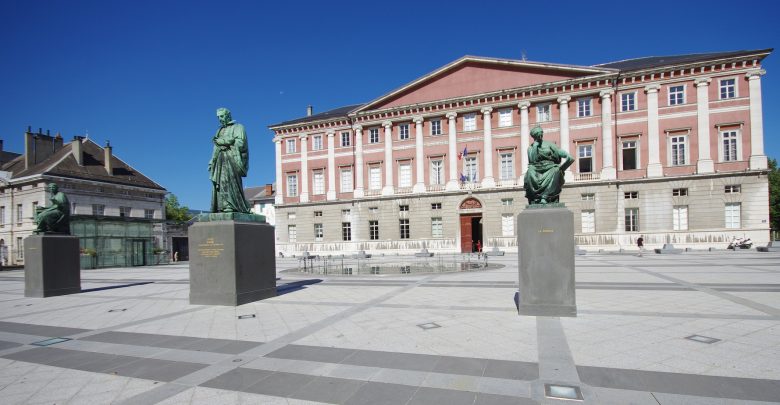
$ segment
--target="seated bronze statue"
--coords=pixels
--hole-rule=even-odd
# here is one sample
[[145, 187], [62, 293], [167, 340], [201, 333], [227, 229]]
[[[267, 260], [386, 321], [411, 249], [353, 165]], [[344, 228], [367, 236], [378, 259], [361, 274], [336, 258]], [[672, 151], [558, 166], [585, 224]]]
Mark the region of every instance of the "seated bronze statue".
[[[535, 126], [530, 133], [535, 142], [528, 148], [528, 159], [529, 165], [524, 180], [525, 194], [529, 204], [545, 204], [558, 202], [562, 187], [564, 183], [564, 172], [574, 161], [571, 155], [554, 144], [550, 142], [543, 141], [543, 129]], [[564, 163], [560, 164], [562, 159], [566, 159]]]
[[51, 183], [47, 186], [51, 194], [50, 201], [53, 203], [47, 207], [36, 207], [35, 222], [37, 226], [34, 232], [37, 234], [44, 233], [71, 234], [69, 225], [70, 219], [70, 205], [67, 196], [63, 193], [58, 191], [58, 185]]

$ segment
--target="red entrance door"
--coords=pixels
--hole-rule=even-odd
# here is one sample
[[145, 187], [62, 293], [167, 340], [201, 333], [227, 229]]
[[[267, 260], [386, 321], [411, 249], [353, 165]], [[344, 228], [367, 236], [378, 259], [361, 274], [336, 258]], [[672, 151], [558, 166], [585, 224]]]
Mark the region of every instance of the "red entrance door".
[[473, 241], [472, 238], [472, 225], [471, 216], [461, 215], [460, 218], [461, 249], [461, 253], [468, 253], [472, 252]]

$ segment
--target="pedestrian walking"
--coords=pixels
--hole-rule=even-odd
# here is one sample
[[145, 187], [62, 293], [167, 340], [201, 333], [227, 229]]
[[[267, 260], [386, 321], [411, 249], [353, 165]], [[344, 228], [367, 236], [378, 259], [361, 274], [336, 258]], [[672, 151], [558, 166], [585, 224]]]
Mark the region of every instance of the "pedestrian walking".
[[639, 257], [642, 257], [643, 253], [643, 249], [644, 243], [643, 245], [644, 240], [641, 234], [640, 236], [637, 240], [637, 244], [639, 251]]

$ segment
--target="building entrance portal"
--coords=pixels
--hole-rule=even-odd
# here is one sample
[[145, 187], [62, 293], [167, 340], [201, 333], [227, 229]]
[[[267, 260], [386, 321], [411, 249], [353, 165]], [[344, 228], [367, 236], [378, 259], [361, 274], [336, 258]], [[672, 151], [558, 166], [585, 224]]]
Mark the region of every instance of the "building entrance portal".
[[462, 214], [460, 217], [461, 251], [463, 253], [468, 253], [475, 252], [478, 250], [477, 246], [483, 246], [485, 242], [482, 242], [482, 214]]

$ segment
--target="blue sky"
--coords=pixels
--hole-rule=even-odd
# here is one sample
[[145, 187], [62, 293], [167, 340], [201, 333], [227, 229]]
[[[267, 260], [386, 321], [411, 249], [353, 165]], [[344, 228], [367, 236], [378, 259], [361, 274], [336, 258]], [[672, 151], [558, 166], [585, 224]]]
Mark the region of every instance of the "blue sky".
[[[329, 2], [193, 1], [0, 1], [0, 6], [0, 135], [7, 150], [23, 152], [23, 132], [29, 126], [62, 133], [66, 140], [85, 134], [102, 145], [109, 139], [116, 155], [165, 187], [191, 208], [208, 209], [210, 194], [207, 166], [217, 122], [214, 110], [222, 105], [232, 110], [234, 118], [246, 126], [250, 144], [250, 170], [244, 186], [274, 182], [274, 150], [268, 125], [305, 115], [306, 106], [312, 104], [316, 112], [371, 100], [466, 54], [519, 59], [524, 51], [529, 60], [586, 65], [646, 56], [780, 47], [780, 30], [775, 22], [779, 6], [767, 0], [741, 4], [731, 1], [630, 3], [613, 1], [588, 2], [458, 1]], [[780, 159], [780, 114], [776, 113], [780, 104], [780, 55], [774, 54], [765, 59], [763, 85], [766, 154]]]

